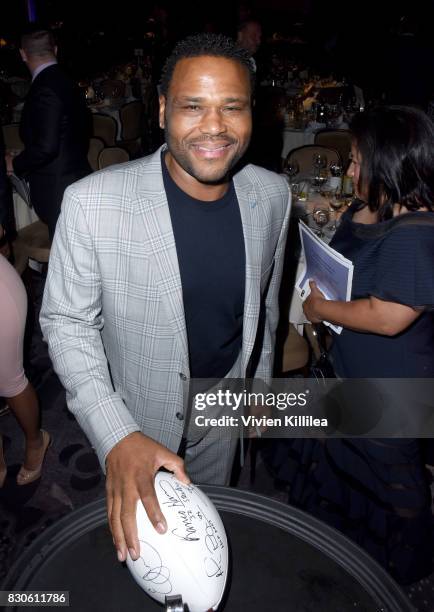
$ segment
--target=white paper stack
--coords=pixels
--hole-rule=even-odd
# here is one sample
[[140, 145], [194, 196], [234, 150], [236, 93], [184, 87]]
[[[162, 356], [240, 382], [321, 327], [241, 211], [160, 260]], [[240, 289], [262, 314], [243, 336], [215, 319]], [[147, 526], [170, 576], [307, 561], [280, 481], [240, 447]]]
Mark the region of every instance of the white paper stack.
[[[324, 295], [329, 300], [350, 301], [351, 297], [353, 273], [354, 268], [353, 263], [321, 240], [304, 222], [300, 220], [299, 227], [304, 263], [302, 272], [296, 282], [296, 288], [303, 302], [310, 293], [309, 280], [313, 280]], [[343, 328], [324, 321], [334, 331], [340, 335]]]

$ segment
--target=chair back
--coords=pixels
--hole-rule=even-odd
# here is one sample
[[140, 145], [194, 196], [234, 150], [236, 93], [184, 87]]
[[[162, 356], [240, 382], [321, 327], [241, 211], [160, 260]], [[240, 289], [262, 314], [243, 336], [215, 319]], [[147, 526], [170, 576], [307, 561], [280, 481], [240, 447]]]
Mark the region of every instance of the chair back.
[[13, 123], [11, 124], [7, 124], [2, 126], [5, 148], [7, 150], [20, 151], [24, 149], [24, 144], [21, 139], [19, 133], [19, 123]]
[[351, 134], [350, 130], [344, 129], [323, 129], [325, 130], [320, 130], [315, 134], [314, 144], [324, 146], [338, 151], [341, 157], [345, 170], [348, 163], [351, 147]]
[[120, 80], [110, 79], [106, 79], [101, 82], [98, 87], [101, 92], [103, 93], [106, 98], [120, 98], [125, 96], [125, 83]]
[[105, 146], [114, 146], [116, 141], [117, 127], [116, 120], [108, 115], [101, 113], [92, 113], [93, 129], [93, 136], [100, 139], [104, 142]]
[[327, 166], [331, 163], [337, 163], [342, 164], [342, 160], [338, 151], [330, 148], [314, 144], [315, 145], [307, 145], [293, 149], [288, 154], [284, 163], [284, 167], [290, 162], [296, 160], [299, 166], [300, 174], [304, 175], [311, 174], [313, 167], [313, 158], [315, 154], [320, 153], [324, 154], [327, 158]]
[[98, 166], [100, 170], [109, 166], [129, 161], [130, 157], [127, 151], [119, 147], [113, 146], [115, 147], [107, 147], [101, 150], [98, 157]]
[[30, 224], [19, 230], [14, 245], [18, 250], [25, 254], [25, 256], [41, 263], [48, 263], [50, 252], [50, 244], [48, 226], [39, 220]]
[[88, 160], [91, 167], [93, 171], [99, 170], [98, 161], [98, 157], [100, 152], [101, 152], [105, 145], [101, 138], [91, 137], [89, 143], [88, 156]]
[[121, 126], [121, 140], [135, 140], [141, 136], [141, 125], [143, 109], [143, 105], [141, 101], [137, 100], [128, 103], [122, 106], [119, 111]]

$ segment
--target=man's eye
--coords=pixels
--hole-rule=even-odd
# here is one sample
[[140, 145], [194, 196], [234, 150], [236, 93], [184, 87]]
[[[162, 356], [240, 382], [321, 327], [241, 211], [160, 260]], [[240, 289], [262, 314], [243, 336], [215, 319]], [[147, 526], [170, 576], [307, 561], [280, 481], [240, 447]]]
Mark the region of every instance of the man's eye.
[[200, 106], [196, 105], [188, 105], [184, 107], [185, 109], [193, 111], [196, 111], [200, 109]]
[[240, 111], [241, 109], [240, 107], [236, 106], [231, 106], [229, 107], [225, 107], [225, 110], [228, 111]]

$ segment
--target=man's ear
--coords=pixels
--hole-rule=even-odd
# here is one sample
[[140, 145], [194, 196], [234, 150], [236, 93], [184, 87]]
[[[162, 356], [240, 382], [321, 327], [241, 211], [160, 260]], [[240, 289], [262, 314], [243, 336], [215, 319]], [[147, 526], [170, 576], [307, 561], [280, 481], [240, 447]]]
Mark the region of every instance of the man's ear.
[[161, 129], [165, 129], [165, 114], [166, 102], [166, 98], [164, 95], [160, 95], [159, 98], [159, 125]]
[[58, 51], [58, 47], [56, 44], [54, 47], [54, 54], [56, 58], [57, 56]]
[[23, 62], [27, 63], [28, 59], [25, 51], [21, 48], [19, 50], [21, 58]]

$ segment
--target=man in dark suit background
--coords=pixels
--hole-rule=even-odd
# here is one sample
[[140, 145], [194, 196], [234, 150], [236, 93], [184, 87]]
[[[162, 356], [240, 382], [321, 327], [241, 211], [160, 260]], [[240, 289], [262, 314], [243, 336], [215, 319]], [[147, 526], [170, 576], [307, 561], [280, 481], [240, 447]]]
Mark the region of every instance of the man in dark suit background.
[[22, 35], [20, 53], [32, 76], [32, 84], [24, 106], [20, 128], [20, 135], [26, 148], [15, 157], [9, 153], [5, 154], [8, 173], [14, 172], [17, 176], [26, 178], [29, 182], [32, 205], [42, 221], [48, 225], [50, 237], [52, 239], [59, 214], [64, 191], [67, 186], [91, 172], [87, 157], [91, 125], [90, 114], [76, 84], [61, 71], [56, 60], [57, 48], [51, 31], [38, 29]]

